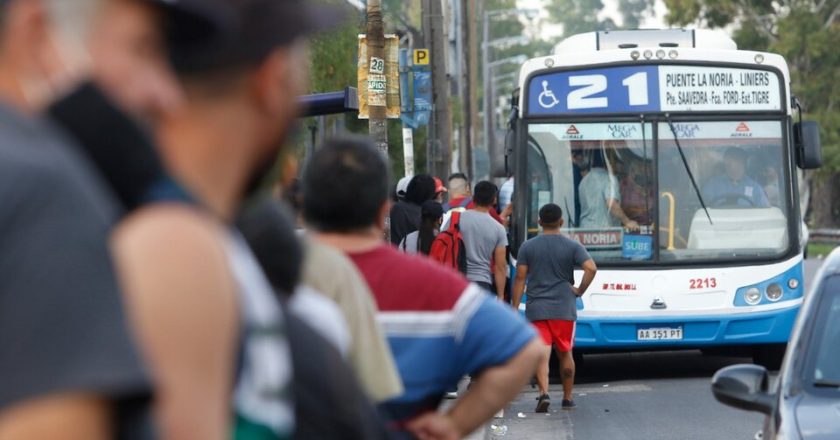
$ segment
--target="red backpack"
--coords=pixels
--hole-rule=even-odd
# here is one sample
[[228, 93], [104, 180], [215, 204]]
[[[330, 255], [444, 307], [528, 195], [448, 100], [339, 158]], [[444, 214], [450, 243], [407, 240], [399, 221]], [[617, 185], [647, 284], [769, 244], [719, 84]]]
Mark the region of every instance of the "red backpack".
[[429, 257], [441, 263], [445, 266], [466, 274], [467, 260], [463, 237], [460, 230], [460, 212], [452, 212], [448, 229], [439, 233], [434, 240], [430, 248]]

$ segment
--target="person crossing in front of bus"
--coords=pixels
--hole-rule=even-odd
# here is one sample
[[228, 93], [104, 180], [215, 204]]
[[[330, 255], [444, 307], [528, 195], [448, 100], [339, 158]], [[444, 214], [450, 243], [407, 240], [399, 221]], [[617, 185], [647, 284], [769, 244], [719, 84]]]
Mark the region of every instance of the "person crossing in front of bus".
[[724, 165], [725, 173], [710, 180], [703, 186], [703, 193], [707, 203], [712, 207], [731, 206], [746, 208], [765, 208], [771, 206], [762, 186], [746, 174], [747, 154], [744, 150], [736, 147], [729, 147], [724, 154]]
[[[525, 242], [519, 250], [516, 276], [513, 288], [513, 308], [518, 310], [527, 283], [528, 291], [525, 314], [539, 332], [544, 342], [544, 359], [537, 371], [537, 381], [540, 392], [536, 412], [547, 413], [550, 402], [548, 386], [549, 360], [552, 346], [556, 347], [560, 360], [563, 391], [562, 409], [570, 409], [576, 407], [572, 395], [575, 373], [575, 364], [572, 354], [575, 324], [577, 317], [577, 298], [582, 297], [595, 277], [597, 270], [596, 264], [581, 244], [561, 234], [563, 223], [563, 211], [557, 204], [546, 204], [539, 210], [539, 222], [543, 233]], [[575, 287], [574, 270], [578, 266], [584, 270], [584, 276], [579, 287]]]

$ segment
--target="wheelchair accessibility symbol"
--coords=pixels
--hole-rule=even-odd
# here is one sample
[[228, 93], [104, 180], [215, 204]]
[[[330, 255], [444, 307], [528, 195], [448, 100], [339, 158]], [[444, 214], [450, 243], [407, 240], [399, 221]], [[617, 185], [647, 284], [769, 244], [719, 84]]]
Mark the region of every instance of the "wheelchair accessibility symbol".
[[548, 81], [542, 81], [543, 91], [539, 96], [538, 100], [541, 107], [546, 109], [550, 109], [554, 107], [560, 103], [560, 102], [556, 97], [553, 92], [548, 86]]

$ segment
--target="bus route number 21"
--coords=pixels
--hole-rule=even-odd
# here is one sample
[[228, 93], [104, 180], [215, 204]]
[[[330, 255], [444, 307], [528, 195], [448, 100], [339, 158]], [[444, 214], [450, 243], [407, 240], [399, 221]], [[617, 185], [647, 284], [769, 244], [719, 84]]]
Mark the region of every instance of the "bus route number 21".
[[[567, 95], [567, 108], [571, 110], [577, 109], [610, 108], [609, 96], [597, 96], [608, 90], [608, 76], [597, 74], [591, 75], [573, 76], [569, 77], [569, 86], [575, 89]], [[648, 72], [638, 72], [622, 80], [622, 85], [627, 89], [628, 97], [629, 106], [645, 106], [649, 105], [648, 82]]]
[[690, 283], [690, 289], [693, 290], [716, 288], [718, 284], [716, 278], [712, 277], [713, 278], [703, 278], [691, 279], [689, 285]]

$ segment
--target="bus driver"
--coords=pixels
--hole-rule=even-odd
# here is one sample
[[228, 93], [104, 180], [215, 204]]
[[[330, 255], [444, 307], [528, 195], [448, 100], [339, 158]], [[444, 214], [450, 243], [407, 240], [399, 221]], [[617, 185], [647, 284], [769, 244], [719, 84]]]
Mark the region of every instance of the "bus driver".
[[703, 186], [703, 195], [710, 207], [734, 206], [749, 208], [768, 208], [770, 204], [762, 186], [746, 175], [747, 152], [739, 148], [731, 147], [724, 152], [724, 164], [725, 174], [713, 178]]

